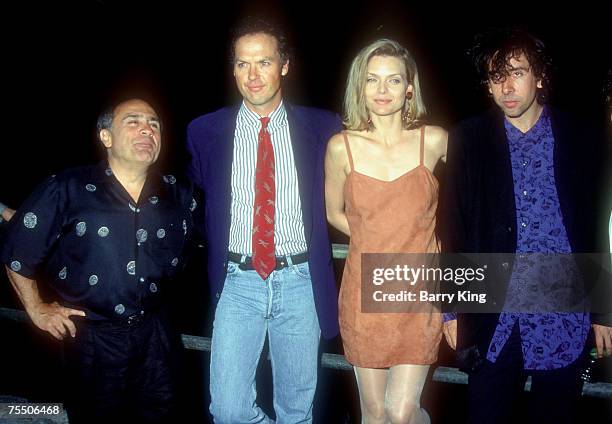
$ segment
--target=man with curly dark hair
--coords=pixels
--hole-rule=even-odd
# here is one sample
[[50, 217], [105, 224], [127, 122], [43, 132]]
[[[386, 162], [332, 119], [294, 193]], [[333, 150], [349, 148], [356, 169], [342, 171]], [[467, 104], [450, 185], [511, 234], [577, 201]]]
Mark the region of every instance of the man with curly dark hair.
[[[442, 198], [443, 249], [452, 252], [495, 253], [516, 253], [517, 258], [537, 256], [527, 254], [567, 254], [596, 251], [596, 208], [585, 207], [597, 196], [598, 169], [596, 149], [601, 136], [593, 127], [579, 122], [576, 117], [560, 111], [547, 103], [551, 66], [551, 61], [541, 40], [522, 30], [511, 29], [497, 31], [478, 36], [470, 53], [479, 74], [497, 107], [487, 113], [462, 122], [450, 132], [448, 144], [448, 174]], [[471, 423], [501, 423], [510, 421], [514, 402], [521, 392], [528, 375], [532, 376], [530, 417], [533, 423], [573, 423], [576, 401], [582, 387], [579, 373], [590, 329], [594, 331], [599, 356], [612, 351], [612, 329], [585, 312], [561, 312], [557, 309], [527, 313], [507, 306], [530, 301], [531, 293], [524, 289], [526, 274], [519, 272], [516, 259], [514, 264], [501, 264], [500, 277], [492, 283], [502, 286], [503, 298], [497, 299], [499, 314], [457, 314], [457, 326], [447, 326], [457, 339], [458, 359], [469, 374], [469, 415]]]

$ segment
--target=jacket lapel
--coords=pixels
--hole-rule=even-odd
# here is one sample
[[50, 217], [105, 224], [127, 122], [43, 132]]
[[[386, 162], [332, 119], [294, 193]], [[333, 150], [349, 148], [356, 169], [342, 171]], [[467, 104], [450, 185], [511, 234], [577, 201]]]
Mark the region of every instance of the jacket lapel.
[[508, 252], [514, 252], [516, 248], [516, 207], [510, 151], [504, 125], [504, 116], [495, 110], [488, 121], [487, 136], [484, 140], [484, 150], [486, 154], [482, 156], [487, 170], [484, 175], [490, 177], [485, 177], [486, 191], [490, 200], [490, 206], [497, 210], [499, 214], [496, 218], [498, 225], [505, 227], [510, 226], [513, 235], [511, 245], [503, 247]]
[[231, 199], [231, 175], [233, 158], [234, 142], [234, 136], [236, 125], [236, 120], [240, 104], [226, 109], [226, 113], [216, 122], [215, 135], [214, 133], [215, 141], [209, 153], [210, 173], [211, 181], [214, 181], [213, 193], [223, 193], [218, 199], [220, 211], [224, 211], [220, 216], [223, 221], [213, 224], [219, 226], [219, 231], [224, 246], [228, 246], [229, 242]]
[[298, 179], [298, 183], [306, 241], [309, 242], [312, 229], [312, 200], [314, 184], [315, 169], [319, 168], [317, 161], [317, 140], [313, 139], [313, 134], [317, 134], [309, 126], [305, 119], [294, 108], [291, 104], [285, 102], [285, 105], [289, 127], [296, 171]]
[[548, 109], [554, 140], [554, 151], [553, 156], [555, 185], [560, 206], [563, 223], [569, 236], [570, 242], [575, 240], [574, 228], [575, 202], [572, 195], [574, 185], [581, 179], [575, 162], [579, 162], [578, 153], [570, 150], [572, 145], [571, 140], [573, 136], [567, 128], [560, 128], [562, 124], [562, 120], [555, 110], [549, 107]]

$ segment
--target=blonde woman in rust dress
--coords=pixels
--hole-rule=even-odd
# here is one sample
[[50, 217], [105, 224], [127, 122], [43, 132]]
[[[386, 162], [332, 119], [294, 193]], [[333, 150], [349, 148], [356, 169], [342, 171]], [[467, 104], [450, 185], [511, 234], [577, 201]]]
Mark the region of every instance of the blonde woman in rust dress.
[[365, 47], [352, 62], [344, 101], [345, 131], [331, 138], [326, 155], [326, 181], [325, 190], [328, 220], [336, 228], [351, 237], [348, 255], [341, 284], [339, 305], [341, 334], [347, 359], [354, 367], [357, 380], [364, 423], [429, 423], [429, 415], [420, 406], [420, 397], [430, 364], [436, 361], [443, 326], [441, 313], [433, 310], [428, 313], [362, 313], [361, 308], [361, 253], [438, 253], [439, 244], [434, 231], [438, 191], [438, 183], [432, 172], [438, 161], [446, 159], [447, 133], [443, 128], [422, 124], [425, 109], [420, 91], [416, 65], [410, 53], [395, 41], [382, 39]]

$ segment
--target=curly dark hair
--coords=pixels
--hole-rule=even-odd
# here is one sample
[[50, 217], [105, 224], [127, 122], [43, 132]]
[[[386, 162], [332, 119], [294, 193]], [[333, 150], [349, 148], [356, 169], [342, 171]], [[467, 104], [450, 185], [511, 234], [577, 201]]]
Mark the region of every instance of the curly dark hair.
[[552, 62], [544, 42], [524, 30], [516, 28], [505, 28], [490, 31], [476, 35], [472, 49], [468, 49], [468, 54], [471, 58], [482, 83], [486, 84], [490, 81], [501, 82], [508, 76], [509, 61], [513, 58], [518, 59], [523, 53], [528, 60], [532, 74], [542, 83], [542, 88], [538, 90], [538, 103], [543, 104], [547, 102], [552, 68]]
[[291, 54], [291, 50], [288, 43], [286, 35], [279, 25], [269, 20], [267, 20], [261, 17], [247, 16], [239, 21], [231, 30], [230, 59], [230, 63], [233, 65], [235, 61], [235, 46], [238, 39], [244, 36], [260, 33], [270, 35], [276, 39], [279, 53], [283, 64], [290, 60]]

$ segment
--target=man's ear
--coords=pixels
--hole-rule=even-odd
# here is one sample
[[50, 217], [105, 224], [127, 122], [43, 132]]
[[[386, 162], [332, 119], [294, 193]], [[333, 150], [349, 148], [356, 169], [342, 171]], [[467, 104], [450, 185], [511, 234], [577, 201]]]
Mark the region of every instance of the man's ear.
[[103, 144], [106, 148], [110, 148], [112, 144], [112, 136], [109, 130], [105, 129], [102, 129], [99, 133], [99, 138]]
[[282, 76], [286, 76], [288, 74], [289, 70], [289, 60], [287, 60], [283, 65], [281, 69], [281, 74]]
[[536, 84], [536, 87], [541, 89], [543, 88], [542, 79], [539, 79]]

